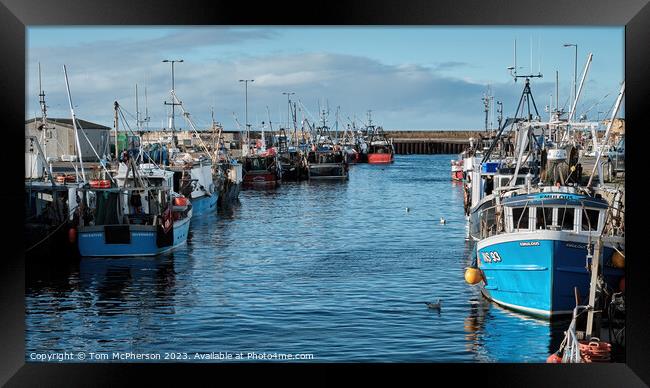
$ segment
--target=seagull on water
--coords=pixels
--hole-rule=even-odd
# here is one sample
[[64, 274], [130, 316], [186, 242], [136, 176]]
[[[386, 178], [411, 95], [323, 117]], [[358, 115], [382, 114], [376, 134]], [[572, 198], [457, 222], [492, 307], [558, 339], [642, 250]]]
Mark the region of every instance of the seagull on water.
[[425, 302], [426, 304], [429, 309], [441, 311], [441, 300], [439, 299], [438, 298], [437, 303]]
[[407, 206], [405, 209], [406, 212], [409, 212], [410, 210], [409, 206], [408, 208]]
[[444, 224], [442, 225], [446, 224], [446, 220], [442, 217], [440, 219], [440, 224]]

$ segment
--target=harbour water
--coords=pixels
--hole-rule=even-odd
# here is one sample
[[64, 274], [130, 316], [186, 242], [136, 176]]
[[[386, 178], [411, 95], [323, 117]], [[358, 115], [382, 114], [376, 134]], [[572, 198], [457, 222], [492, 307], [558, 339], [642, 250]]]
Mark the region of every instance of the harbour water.
[[[558, 347], [568, 322], [550, 323], [510, 312], [483, 300], [477, 287], [464, 283], [464, 268], [470, 264], [461, 186], [450, 179], [450, 155], [397, 155], [393, 165], [383, 166], [363, 164], [350, 167], [350, 181], [285, 183], [273, 191], [242, 190], [239, 203], [230, 210], [193, 218], [187, 244], [170, 254], [154, 258], [84, 258], [66, 265], [28, 265], [26, 291], [26, 361], [32, 361], [29, 354], [49, 352], [82, 352], [188, 353], [253, 353], [313, 354], [313, 361], [330, 362], [544, 362]], [[441, 299], [442, 311], [429, 310], [425, 303]]]

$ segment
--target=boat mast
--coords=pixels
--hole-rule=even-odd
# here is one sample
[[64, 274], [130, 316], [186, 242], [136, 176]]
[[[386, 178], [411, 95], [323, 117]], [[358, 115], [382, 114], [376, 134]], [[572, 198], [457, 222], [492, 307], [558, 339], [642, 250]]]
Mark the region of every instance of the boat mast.
[[[514, 50], [515, 53], [514, 58], [514, 65], [507, 68], [516, 83], [518, 78], [525, 78], [525, 85], [511, 125], [515, 123], [521, 110], [522, 114], [524, 109], [524, 104], [526, 104], [528, 114], [526, 120], [531, 122], [533, 118], [531, 107], [531, 101], [537, 117], [539, 117], [539, 113], [536, 106], [530, 87], [530, 78], [541, 78], [544, 76], [540, 73], [536, 74], [518, 75], [517, 73], [516, 58], [516, 41], [515, 39]], [[505, 128], [508, 124], [510, 120], [506, 120], [506, 122], [499, 130], [496, 137], [492, 142], [489, 149], [485, 154], [480, 163], [486, 162], [489, 158]], [[515, 144], [519, 144], [518, 139], [516, 139]]]
[[43, 156], [47, 161], [47, 148], [45, 143], [47, 138], [46, 133], [47, 129], [47, 115], [46, 111], [47, 109], [45, 99], [45, 93], [42, 88], [41, 71], [41, 66], [39, 61], [38, 67], [39, 71], [39, 103], [41, 111], [41, 119], [42, 127], [41, 125], [42, 135], [41, 137], [42, 139], [41, 143], [44, 145], [44, 151]]
[[590, 53], [587, 59], [579, 87], [578, 89], [570, 111], [569, 122], [576, 118], [575, 117], [577, 103], [580, 97], [586, 77], [590, 67], [593, 57], [593, 53]]
[[67, 70], [65, 65], [63, 65], [64, 75], [66, 84], [66, 88], [68, 97], [70, 111], [74, 130], [77, 152], [79, 159], [82, 177], [84, 182], [86, 181], [85, 170], [84, 171], [83, 161], [78, 132], [76, 121], [76, 117], [74, 111], [70, 91]]
[[293, 140], [294, 146], [298, 147], [299, 143], [297, 137], [297, 107], [295, 101], [293, 104], [292, 116], [294, 133], [293, 134]]
[[218, 149], [216, 148], [216, 144], [215, 131], [216, 129], [214, 117], [214, 110], [212, 106], [211, 109], [211, 116], [212, 136], [213, 144], [212, 146], [213, 150], [216, 150], [218, 154]]
[[135, 87], [135, 99], [136, 119], [136, 126], [139, 132], [140, 130], [141, 132], [141, 125], [142, 123], [140, 119], [140, 115], [138, 101], [138, 86], [136, 82]]
[[114, 127], [115, 135], [114, 139], [115, 143], [115, 161], [119, 160], [118, 138], [119, 116], [118, 117], [119, 107], [119, 103], [116, 101], [114, 101]]
[[488, 130], [488, 115], [490, 102], [487, 93], [482, 97], [483, 105], [484, 103], [485, 122], [485, 131], [487, 134]]
[[335, 121], [335, 136], [338, 140], [338, 128], [339, 118], [340, 106], [337, 106], [336, 116]]
[[[607, 143], [609, 135], [615, 119], [620, 107], [625, 91], [625, 82], [623, 82], [618, 96], [609, 122], [600, 148], [597, 152], [597, 157], [587, 185], [587, 187], [591, 187], [595, 171], [599, 167], [599, 163], [601, 158], [604, 147]], [[603, 180], [602, 173], [599, 173], [599, 179], [602, 185]]]
[[145, 116], [144, 121], [146, 124], [146, 130], [148, 131], [149, 129], [148, 124], [150, 120], [150, 118], [148, 112], [148, 108], [147, 91], [146, 74], [145, 77], [145, 87], [144, 91], [145, 103]]

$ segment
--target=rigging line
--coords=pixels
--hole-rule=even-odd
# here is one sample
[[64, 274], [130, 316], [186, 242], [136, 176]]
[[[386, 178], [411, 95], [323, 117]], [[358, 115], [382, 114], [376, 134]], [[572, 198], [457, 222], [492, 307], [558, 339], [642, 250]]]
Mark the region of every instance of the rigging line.
[[567, 97], [567, 98], [564, 103], [562, 107], [562, 111], [565, 111], [566, 113], [565, 109], [567, 106], [569, 102], [570, 98], [571, 97]]
[[86, 140], [90, 146], [97, 159], [100, 160], [100, 164], [109, 177], [113, 183], [117, 184], [117, 183], [112, 176], [106, 167], [104, 163], [101, 163], [102, 158], [100, 157], [92, 144], [85, 131], [78, 119], [77, 120], [75, 116], [73, 119], [76, 123], [81, 132]]
[[609, 93], [608, 93], [604, 95], [598, 102], [594, 104], [589, 108], [583, 112], [582, 113], [582, 114], [586, 114], [590, 111], [595, 107], [601, 104], [605, 99], [606, 98], [611, 94]]
[[63, 226], [67, 224], [67, 222], [62, 222], [57, 228], [46, 236], [41, 240], [24, 251], [27, 252], [28, 252], [45, 241], [55, 233]]
[[[135, 167], [133, 171], [133, 176], [134, 180], [139, 179], [141, 186], [145, 187], [144, 180], [151, 186], [151, 182], [147, 176], [145, 176], [143, 181], [141, 174], [136, 174]], [[124, 114], [121, 110], [121, 106], [118, 105], [118, 111], [131, 134], [135, 136], [135, 135], [124, 115]], [[152, 158], [148, 151], [144, 150], [143, 151], [148, 157], [150, 161], [156, 168], [160, 168], [155, 162], [154, 158]], [[127, 166], [127, 171], [125, 177], [125, 186], [128, 179], [128, 172], [130, 166]]]
[[317, 120], [314, 119], [314, 117], [309, 110], [302, 102], [299, 98], [298, 102], [303, 109], [305, 111], [306, 111], [309, 117], [312, 121], [316, 122]]
[[190, 116], [189, 112], [186, 111], [181, 101], [179, 100], [174, 92], [172, 92], [174, 100], [178, 101], [180, 107], [183, 112], [183, 115], [190, 125], [197, 137], [201, 143], [202, 146], [212, 162], [216, 164], [216, 162], [213, 156], [209, 151], [198, 132], [194, 123]]
[[120, 105], [120, 109], [121, 107], [131, 118], [137, 122], [137, 118], [127, 110], [125, 109]]
[[[123, 119], [123, 121], [126, 125], [130, 133], [134, 136], [136, 136], [136, 135], [131, 128], [123, 113], [121, 111], [121, 106], [118, 106], [118, 111]], [[162, 169], [155, 161], [147, 150], [143, 150], [144, 153], [148, 156], [151, 163], [157, 168]]]

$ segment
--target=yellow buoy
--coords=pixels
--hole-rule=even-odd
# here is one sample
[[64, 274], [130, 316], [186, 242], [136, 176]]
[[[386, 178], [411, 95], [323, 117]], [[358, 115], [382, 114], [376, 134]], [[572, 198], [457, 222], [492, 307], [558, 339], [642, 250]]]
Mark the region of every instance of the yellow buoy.
[[624, 268], [625, 266], [625, 259], [624, 255], [620, 252], [615, 250], [612, 256], [612, 265], [616, 268]]
[[467, 267], [464, 276], [467, 283], [471, 285], [475, 285], [481, 281], [483, 277], [480, 269], [479, 268], [471, 267]]

